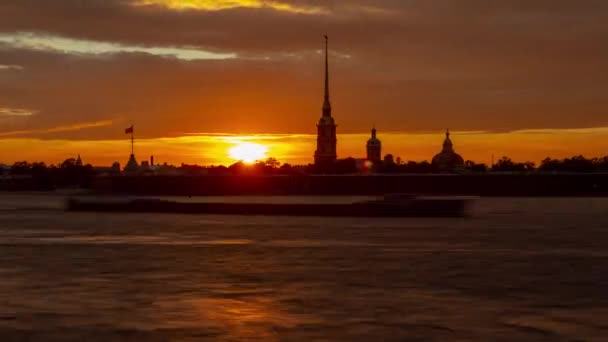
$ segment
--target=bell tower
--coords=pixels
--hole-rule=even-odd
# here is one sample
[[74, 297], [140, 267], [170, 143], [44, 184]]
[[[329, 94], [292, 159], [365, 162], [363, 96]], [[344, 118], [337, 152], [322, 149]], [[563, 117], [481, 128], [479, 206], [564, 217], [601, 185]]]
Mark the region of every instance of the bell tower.
[[336, 125], [332, 116], [332, 111], [329, 92], [329, 76], [328, 53], [328, 36], [325, 34], [325, 88], [323, 105], [322, 110], [322, 115], [317, 125], [317, 148], [314, 156], [316, 165], [325, 165], [334, 163], [337, 159], [336, 148], [337, 144], [336, 129]]
[[382, 146], [381, 142], [377, 137], [377, 131], [375, 127], [376, 126], [374, 126], [371, 131], [371, 137], [367, 142], [366, 148], [367, 152], [367, 159], [371, 161], [380, 161], [381, 159], [381, 154]]

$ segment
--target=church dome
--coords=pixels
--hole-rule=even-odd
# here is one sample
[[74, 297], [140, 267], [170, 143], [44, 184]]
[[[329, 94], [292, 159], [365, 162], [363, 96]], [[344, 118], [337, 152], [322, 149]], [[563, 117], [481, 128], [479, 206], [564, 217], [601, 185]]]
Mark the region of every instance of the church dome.
[[459, 166], [464, 164], [464, 159], [458, 154], [454, 152], [441, 152], [433, 157], [432, 163], [439, 166], [443, 169], [450, 169], [455, 166]]
[[464, 165], [464, 159], [458, 154], [454, 151], [452, 142], [450, 138], [450, 134], [447, 130], [442, 150], [439, 154], [435, 155], [432, 160], [432, 164], [439, 168], [440, 171], [452, 171]]

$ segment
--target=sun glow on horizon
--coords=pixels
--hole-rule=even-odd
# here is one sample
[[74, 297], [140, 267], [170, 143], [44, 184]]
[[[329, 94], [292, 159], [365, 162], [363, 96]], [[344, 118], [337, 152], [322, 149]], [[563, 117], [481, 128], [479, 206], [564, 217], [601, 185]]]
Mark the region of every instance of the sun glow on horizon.
[[253, 163], [259, 160], [266, 159], [267, 157], [268, 148], [265, 146], [260, 144], [248, 142], [243, 142], [237, 144], [233, 147], [228, 150], [228, 153], [231, 158], [238, 161], [242, 161], [249, 164]]
[[[228, 166], [239, 160], [252, 163], [272, 157], [283, 163], [294, 165], [307, 165], [312, 162], [317, 139], [315, 134], [232, 135], [224, 133], [220, 134], [204, 134], [157, 138], [140, 138], [135, 140], [135, 153], [140, 161], [153, 154], [156, 164], [179, 165], [183, 163], [191, 165], [221, 165]], [[562, 159], [581, 154], [588, 158], [605, 156], [608, 149], [608, 126], [582, 129], [558, 129], [524, 130], [508, 132], [454, 132], [453, 141], [456, 151], [466, 159], [490, 164], [493, 156], [497, 159], [505, 155], [516, 161], [532, 161], [538, 164], [546, 157]], [[114, 162], [126, 163], [130, 154], [130, 141], [127, 137], [119, 139], [97, 139], [79, 140], [57, 138], [58, 133], [78, 131], [100, 126], [111, 125], [111, 121], [96, 123], [86, 123], [43, 129], [33, 129], [0, 133], [0, 167], [22, 161], [41, 161], [47, 164], [57, 164], [79, 152], [85, 162], [97, 166], [110, 166]], [[429, 132], [380, 132], [379, 136], [383, 144], [383, 155], [390, 154], [405, 161], [428, 161], [441, 150], [441, 145], [445, 136], [443, 131]], [[365, 145], [370, 133], [339, 134], [338, 151], [339, 158], [364, 158], [366, 154]]]

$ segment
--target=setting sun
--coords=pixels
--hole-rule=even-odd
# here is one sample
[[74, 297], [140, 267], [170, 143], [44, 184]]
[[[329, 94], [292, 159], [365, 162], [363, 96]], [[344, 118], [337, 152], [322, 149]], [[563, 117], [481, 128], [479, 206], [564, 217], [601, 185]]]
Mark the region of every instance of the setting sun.
[[259, 144], [247, 142], [239, 143], [233, 147], [228, 151], [230, 157], [235, 160], [242, 161], [246, 163], [254, 163], [255, 161], [267, 158], [268, 149], [266, 146]]

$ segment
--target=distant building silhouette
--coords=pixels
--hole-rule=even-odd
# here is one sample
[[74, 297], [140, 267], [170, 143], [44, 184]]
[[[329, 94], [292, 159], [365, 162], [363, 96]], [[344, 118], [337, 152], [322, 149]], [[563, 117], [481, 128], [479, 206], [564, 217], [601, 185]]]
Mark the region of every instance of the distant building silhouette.
[[112, 173], [119, 174], [121, 171], [121, 166], [119, 162], [115, 161], [110, 168]]
[[336, 129], [336, 125], [332, 116], [332, 112], [329, 93], [329, 77], [328, 54], [328, 37], [325, 35], [325, 87], [324, 100], [322, 110], [322, 116], [317, 125], [317, 148], [314, 157], [316, 165], [326, 165], [335, 163], [337, 159], [336, 148], [337, 144]]
[[371, 137], [367, 142], [366, 148], [367, 150], [367, 158], [368, 160], [376, 162], [381, 160], [381, 149], [382, 151], [381, 141], [377, 138], [376, 134], [377, 132], [375, 126], [371, 131]]
[[124, 171], [128, 173], [135, 173], [139, 170], [139, 166], [135, 158], [135, 154], [131, 154], [129, 159], [125, 167]]
[[454, 151], [452, 142], [450, 138], [450, 133], [448, 129], [446, 132], [446, 137], [444, 141], [442, 151], [438, 154], [432, 159], [432, 163], [434, 167], [443, 172], [451, 172], [455, 171], [464, 167], [464, 161], [462, 157]]
[[134, 152], [134, 125], [132, 124], [131, 126], [125, 129], [125, 134], [130, 134], [131, 146], [131, 153], [128, 161], [125, 167], [124, 171], [127, 173], [135, 173], [139, 171], [139, 166], [135, 157]]
[[83, 164], [80, 154], [78, 154], [76, 161], [76, 166], [83, 166]]

